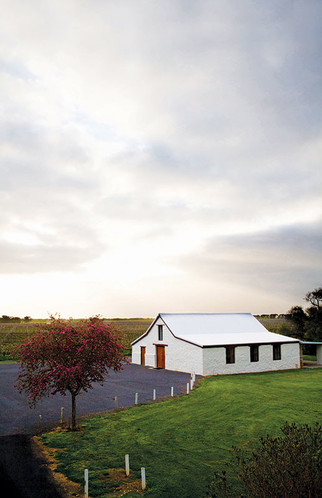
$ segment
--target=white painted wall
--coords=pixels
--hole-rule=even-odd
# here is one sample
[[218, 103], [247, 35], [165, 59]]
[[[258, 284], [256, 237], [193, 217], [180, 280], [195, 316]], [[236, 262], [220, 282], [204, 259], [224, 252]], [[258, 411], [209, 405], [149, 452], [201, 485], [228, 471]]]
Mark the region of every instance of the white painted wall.
[[211, 375], [220, 374], [256, 372], [276, 370], [298, 368], [300, 364], [300, 352], [298, 343], [290, 343], [286, 344], [281, 344], [281, 360], [273, 360], [273, 347], [271, 344], [259, 345], [259, 362], [250, 362], [250, 346], [236, 346], [235, 351], [235, 363], [231, 364], [226, 364], [226, 352], [225, 347], [207, 348], [203, 348], [203, 375]]
[[[132, 363], [141, 364], [141, 346], [146, 346], [145, 365], [147, 366], [156, 367], [157, 363], [156, 352], [156, 344], [162, 345], [166, 345], [165, 350], [165, 368], [169, 370], [174, 370], [202, 375], [202, 348], [196, 346], [176, 338], [172, 334], [161, 319], [159, 318], [154, 325], [147, 336], [143, 337], [142, 339], [132, 346]], [[163, 325], [163, 341], [158, 341], [158, 324]]]

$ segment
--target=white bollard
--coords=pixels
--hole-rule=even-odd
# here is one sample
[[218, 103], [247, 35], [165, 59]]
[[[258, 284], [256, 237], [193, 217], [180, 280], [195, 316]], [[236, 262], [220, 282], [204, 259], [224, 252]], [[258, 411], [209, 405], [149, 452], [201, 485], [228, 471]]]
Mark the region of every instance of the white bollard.
[[119, 410], [118, 409], [118, 400], [117, 396], [114, 397], [115, 405], [115, 411]]
[[85, 469], [84, 472], [84, 479], [85, 483], [84, 490], [84, 494], [85, 498], [88, 498], [88, 469]]
[[193, 379], [191, 376], [190, 385], [191, 391], [193, 388], [193, 384], [194, 386]]
[[129, 454], [126, 454], [125, 457], [125, 471], [127, 476], [129, 476], [130, 471], [129, 462]]
[[156, 400], [156, 389], [153, 389], [153, 400]]
[[61, 424], [63, 427], [64, 421], [64, 407], [61, 407]]
[[135, 405], [139, 404], [138, 403], [138, 393], [135, 393]]
[[141, 474], [142, 486], [142, 490], [145, 490], [146, 488], [146, 481], [145, 468], [141, 468]]
[[190, 389], [189, 388], [190, 384], [188, 381], [187, 386], [187, 394], [189, 394]]
[[171, 397], [175, 396], [174, 395], [174, 389], [172, 385], [171, 390]]

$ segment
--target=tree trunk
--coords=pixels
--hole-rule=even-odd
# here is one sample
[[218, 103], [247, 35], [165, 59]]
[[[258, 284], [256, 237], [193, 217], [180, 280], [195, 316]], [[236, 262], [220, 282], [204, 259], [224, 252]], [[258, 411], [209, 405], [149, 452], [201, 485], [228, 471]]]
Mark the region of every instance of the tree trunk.
[[76, 394], [72, 393], [71, 392], [72, 398], [72, 424], [71, 428], [73, 431], [76, 430]]

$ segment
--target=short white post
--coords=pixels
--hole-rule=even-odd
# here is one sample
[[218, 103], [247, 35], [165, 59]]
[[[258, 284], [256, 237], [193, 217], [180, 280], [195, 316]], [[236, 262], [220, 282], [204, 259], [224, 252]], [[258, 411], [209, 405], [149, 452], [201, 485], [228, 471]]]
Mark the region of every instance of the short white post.
[[115, 405], [115, 409], [117, 412], [118, 408], [118, 397], [116, 396], [114, 397]]
[[145, 468], [141, 468], [141, 474], [142, 486], [142, 490], [145, 490], [146, 488], [146, 481]]
[[61, 426], [63, 426], [64, 422], [64, 407], [61, 407]]
[[192, 374], [191, 376], [190, 385], [192, 391], [194, 383]]
[[187, 386], [187, 394], [189, 394], [190, 389], [189, 388], [190, 384], [188, 381]]
[[174, 389], [172, 385], [171, 390], [171, 397], [175, 396], [174, 395]]
[[38, 429], [41, 430], [42, 428], [42, 416], [43, 415], [39, 414], [38, 423]]
[[84, 479], [85, 483], [84, 490], [84, 494], [85, 498], [88, 498], [88, 469], [85, 469], [84, 472]]
[[138, 393], [135, 393], [135, 405], [139, 404], [138, 403]]
[[129, 464], [129, 454], [126, 454], [125, 457], [125, 467], [126, 475], [129, 476], [130, 469]]
[[156, 389], [153, 389], [153, 400], [156, 400]]

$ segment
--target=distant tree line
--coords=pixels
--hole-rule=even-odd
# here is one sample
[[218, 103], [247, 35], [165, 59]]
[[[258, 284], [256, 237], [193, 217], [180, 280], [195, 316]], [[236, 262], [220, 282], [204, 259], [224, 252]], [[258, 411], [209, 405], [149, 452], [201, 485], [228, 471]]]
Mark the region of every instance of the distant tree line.
[[32, 320], [33, 319], [29, 316], [25, 316], [24, 318], [8, 316], [9, 315], [2, 315], [0, 318], [0, 322], [10, 323], [8, 322], [14, 323], [18, 323], [23, 322], [21, 321], [28, 322]]
[[253, 315], [257, 318], [270, 319], [283, 319], [287, 317], [287, 314], [281, 314], [273, 313], [271, 314], [267, 314]]

